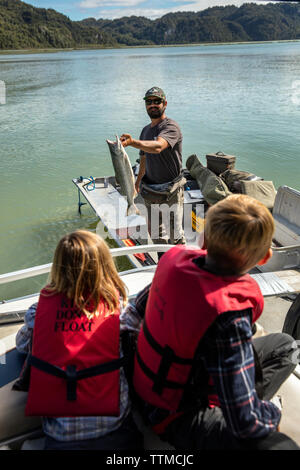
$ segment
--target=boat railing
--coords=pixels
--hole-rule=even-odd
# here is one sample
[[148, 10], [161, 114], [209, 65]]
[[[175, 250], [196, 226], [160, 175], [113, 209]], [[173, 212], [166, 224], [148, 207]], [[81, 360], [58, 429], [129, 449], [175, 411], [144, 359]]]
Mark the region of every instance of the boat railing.
[[[49, 263], [8, 273], [0, 274], [0, 285], [7, 284], [16, 281], [39, 276], [50, 272], [53, 263]], [[175, 245], [157, 244], [148, 244], [146, 245], [139, 245], [135, 246], [114, 248], [110, 249], [111, 257], [125, 256], [129, 256], [137, 253], [166, 252]], [[152, 270], [154, 265], [142, 266], [118, 273], [122, 276], [126, 274], [143, 271]], [[300, 245], [291, 245], [293, 246], [277, 247], [272, 247], [272, 250], [278, 252], [286, 250], [288, 251], [300, 248]]]
[[[0, 285], [5, 284], [16, 281], [34, 277], [45, 274], [49, 273], [52, 266], [52, 262], [47, 264], [41, 265], [16, 271], [0, 275]], [[141, 245], [130, 247], [123, 247], [110, 249], [111, 257], [126, 256], [132, 255], [136, 253], [166, 252], [175, 245], [157, 244], [151, 244], [149, 245]], [[130, 270], [121, 272], [118, 274], [122, 275], [151, 269], [154, 265], [151, 266], [134, 268]]]
[[273, 251], [278, 252], [291, 251], [296, 250], [300, 248], [300, 244], [296, 244], [298, 245], [281, 246], [273, 246], [271, 247]]

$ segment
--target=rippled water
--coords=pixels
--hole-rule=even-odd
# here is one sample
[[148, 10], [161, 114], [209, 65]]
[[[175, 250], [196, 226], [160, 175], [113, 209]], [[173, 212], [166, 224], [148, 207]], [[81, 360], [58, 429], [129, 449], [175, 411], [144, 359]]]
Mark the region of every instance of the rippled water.
[[[237, 157], [236, 168], [251, 171], [264, 178], [273, 180], [276, 187], [285, 184], [299, 189], [300, 117], [300, 42], [179, 47], [61, 52], [52, 54], [0, 55], [0, 80], [5, 80], [7, 93], [6, 104], [0, 106], [1, 217], [0, 252], [1, 273], [50, 262], [58, 239], [66, 232], [81, 227], [94, 228], [98, 222], [92, 210], [86, 205], [80, 218], [77, 212], [77, 191], [71, 180], [78, 176], [100, 176], [114, 174], [105, 139], [127, 131], [137, 138], [141, 129], [148, 121], [142, 98], [144, 91], [154, 85], [161, 86], [165, 90], [168, 100], [167, 114], [180, 123], [183, 133], [183, 159], [196, 152], [204, 164], [206, 154], [221, 150]], [[33, 282], [40, 286], [41, 280], [23, 282], [0, 289], [0, 300], [30, 292]], [[130, 148], [128, 152], [133, 163], [137, 157], [138, 151]]]

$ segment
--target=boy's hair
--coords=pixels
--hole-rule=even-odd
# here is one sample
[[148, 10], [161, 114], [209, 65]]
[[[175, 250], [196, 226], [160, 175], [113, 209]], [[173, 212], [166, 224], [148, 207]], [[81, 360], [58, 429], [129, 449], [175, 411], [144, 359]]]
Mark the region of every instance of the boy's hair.
[[240, 194], [231, 195], [209, 208], [206, 218], [205, 227], [205, 245], [209, 256], [220, 266], [229, 268], [238, 273], [242, 273], [246, 272], [257, 264], [267, 254], [268, 250], [271, 246], [274, 229], [274, 221], [272, 216], [268, 209], [260, 202], [248, 196]]
[[107, 309], [112, 313], [119, 308], [119, 294], [126, 303], [127, 299], [127, 294], [125, 285], [119, 276], [108, 247], [105, 241], [97, 235], [91, 232], [83, 230], [78, 230], [64, 236], [59, 242], [55, 251], [53, 262], [48, 284], [46, 290], [52, 292], [65, 294], [69, 299], [73, 300], [74, 304], [90, 318], [99, 313], [97, 311], [100, 301], [103, 301]]

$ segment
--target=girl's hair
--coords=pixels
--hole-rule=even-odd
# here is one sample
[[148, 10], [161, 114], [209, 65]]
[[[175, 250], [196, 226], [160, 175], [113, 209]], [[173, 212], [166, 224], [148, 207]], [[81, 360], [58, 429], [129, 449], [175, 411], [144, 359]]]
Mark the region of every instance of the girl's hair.
[[100, 301], [104, 303], [106, 308], [112, 313], [119, 308], [120, 295], [124, 302], [127, 303], [127, 294], [125, 285], [119, 276], [108, 247], [105, 241], [97, 235], [91, 232], [83, 230], [78, 230], [64, 236], [59, 242], [55, 251], [53, 262], [48, 284], [46, 290], [52, 292], [64, 294], [75, 303], [74, 304], [90, 318], [99, 314], [98, 309]]
[[209, 256], [217, 263], [221, 266], [228, 267], [237, 272], [242, 273], [247, 271], [256, 265], [267, 254], [268, 250], [271, 246], [274, 229], [274, 221], [272, 216], [268, 209], [260, 202], [246, 195], [237, 194], [231, 195], [209, 208], [206, 218], [205, 229], [205, 243]]

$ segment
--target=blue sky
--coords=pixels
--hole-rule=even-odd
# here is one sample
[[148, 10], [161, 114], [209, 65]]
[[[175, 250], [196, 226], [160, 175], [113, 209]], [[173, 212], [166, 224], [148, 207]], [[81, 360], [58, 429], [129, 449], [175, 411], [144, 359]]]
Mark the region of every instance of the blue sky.
[[[169, 12], [182, 11], [199, 11], [217, 5], [234, 5], [239, 6], [246, 2], [243, 0], [28, 0], [25, 2], [41, 8], [52, 8], [70, 17], [71, 20], [79, 20], [90, 17], [99, 18], [108, 18], [112, 19], [124, 16], [129, 16], [133, 15], [140, 16], [144, 16], [152, 19], [160, 17]], [[260, 4], [265, 4], [266, 0], [254, 2]], [[250, 3], [252, 0], [248, 0]]]

